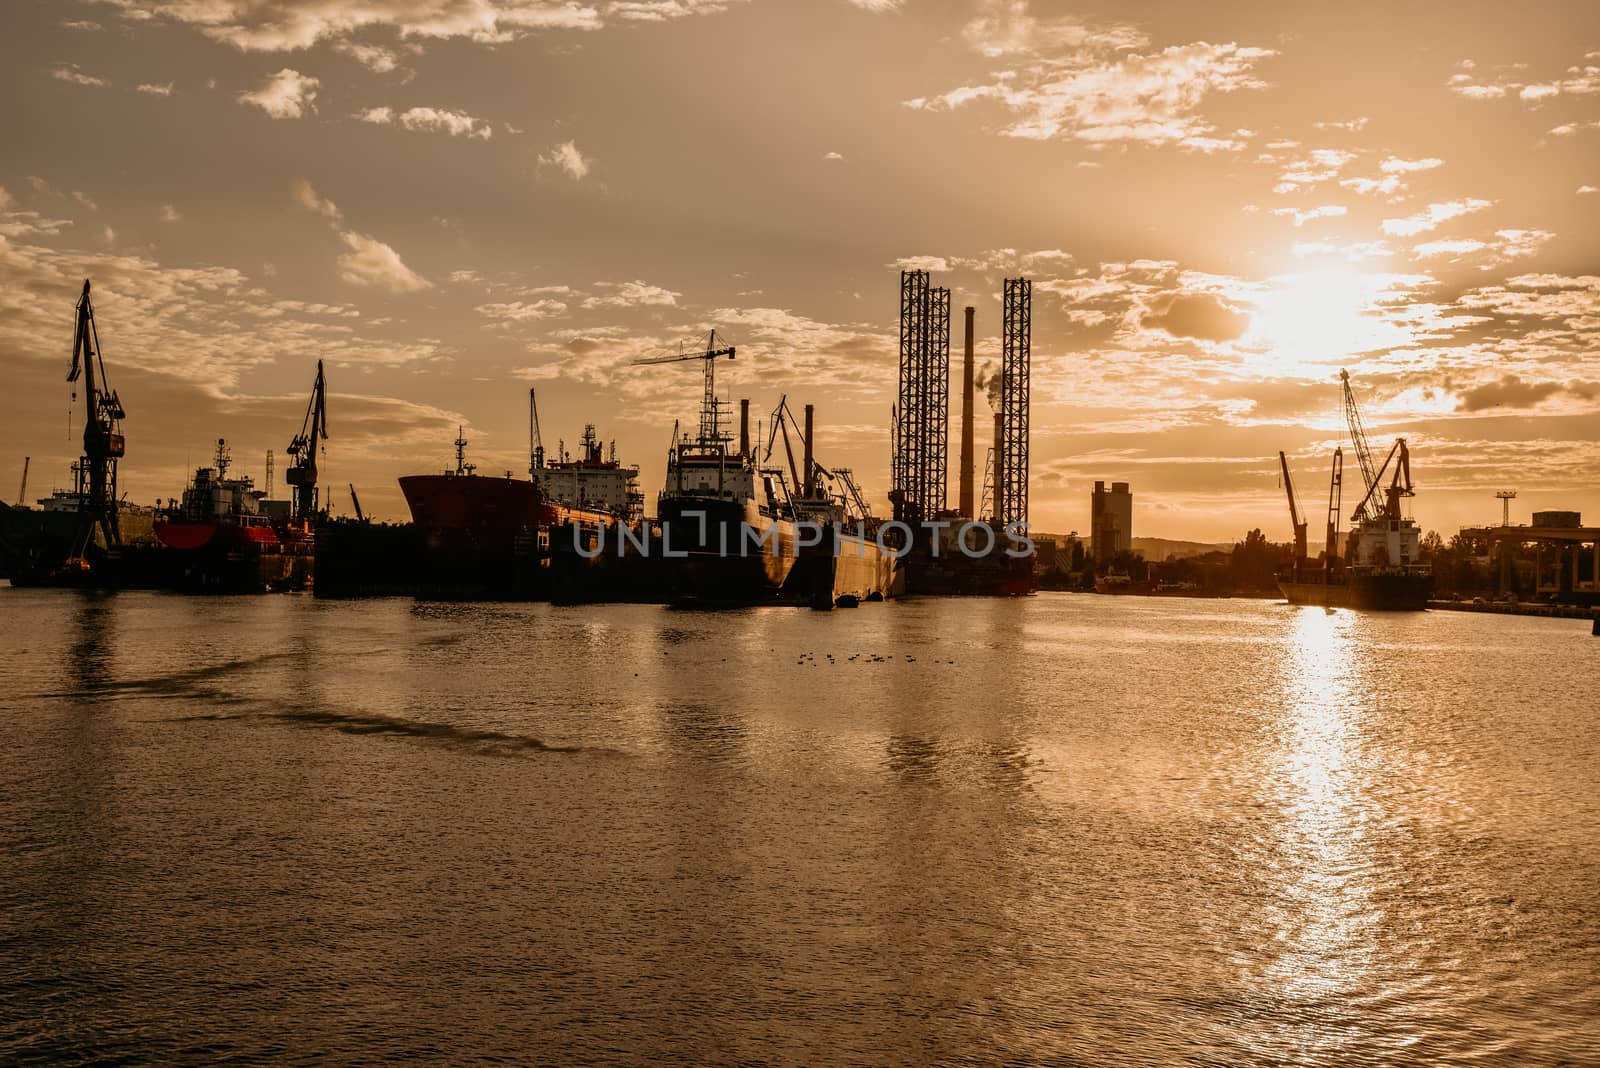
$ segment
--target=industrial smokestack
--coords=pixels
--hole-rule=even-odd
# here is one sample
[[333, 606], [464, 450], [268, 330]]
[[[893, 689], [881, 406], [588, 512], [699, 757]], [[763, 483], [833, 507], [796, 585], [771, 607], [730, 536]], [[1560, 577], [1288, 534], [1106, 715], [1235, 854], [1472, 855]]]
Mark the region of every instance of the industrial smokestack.
[[1004, 451], [1003, 418], [1002, 413], [996, 412], [994, 416], [994, 462], [993, 475], [994, 521], [998, 524], [1002, 522], [1005, 513], [1003, 476], [1004, 468]]
[[749, 441], [749, 399], [740, 399], [740, 427], [739, 450], [741, 457], [746, 457], [750, 454]]
[[974, 496], [975, 465], [974, 460], [975, 438], [974, 407], [974, 307], [968, 305], [965, 309], [965, 337], [963, 363], [963, 407], [959, 461], [959, 514], [966, 518], [974, 518], [976, 507]]
[[816, 482], [814, 470], [814, 455], [813, 438], [814, 428], [813, 424], [814, 406], [807, 403], [804, 410], [805, 415], [804, 436], [804, 495], [809, 498], [814, 495]]

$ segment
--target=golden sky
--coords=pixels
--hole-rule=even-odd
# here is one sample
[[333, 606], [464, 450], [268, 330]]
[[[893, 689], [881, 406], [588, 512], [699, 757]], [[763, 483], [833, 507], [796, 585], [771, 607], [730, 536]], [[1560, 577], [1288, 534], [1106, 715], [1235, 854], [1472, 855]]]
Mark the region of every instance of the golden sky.
[[[997, 364], [1001, 279], [1023, 273], [1034, 280], [1032, 520], [1046, 530], [1086, 529], [1094, 479], [1133, 483], [1136, 535], [1232, 540], [1254, 525], [1289, 539], [1275, 452], [1286, 449], [1308, 511], [1321, 515], [1329, 451], [1344, 438], [1337, 370], [1351, 369], [1379, 452], [1401, 433], [1411, 441], [1420, 525], [1443, 532], [1499, 517], [1496, 489], [1518, 488], [1514, 512], [1573, 507], [1600, 521], [1600, 14], [1592, 3], [1057, 3], [1005, 0], [16, 0], [0, 16], [0, 456], [0, 495], [13, 499], [24, 454], [34, 457], [30, 498], [66, 484], [83, 416], [66, 383], [76, 291], [91, 276], [105, 361], [129, 412], [123, 484], [136, 502], [176, 496], [219, 435], [256, 478], [299, 429], [317, 358], [327, 361], [330, 396], [325, 482], [345, 512], [352, 481], [369, 512], [404, 517], [396, 476], [446, 467], [458, 422], [483, 470], [526, 469], [528, 385], [537, 387], [547, 448], [593, 421], [656, 493], [674, 419], [694, 420], [700, 385], [696, 366], [629, 366], [714, 327], [740, 350], [718, 373], [725, 396], [818, 405], [819, 460], [853, 469], [874, 499], [887, 492], [888, 416], [895, 389], [898, 270], [924, 266], [961, 306], [976, 305], [981, 369]], [[979, 399], [980, 448], [993, 419]]]

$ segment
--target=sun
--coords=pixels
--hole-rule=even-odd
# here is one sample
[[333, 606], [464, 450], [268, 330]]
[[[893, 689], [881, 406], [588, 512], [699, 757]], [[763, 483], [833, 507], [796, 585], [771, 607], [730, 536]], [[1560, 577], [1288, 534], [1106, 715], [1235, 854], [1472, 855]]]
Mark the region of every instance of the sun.
[[1241, 340], [1243, 346], [1260, 353], [1260, 370], [1274, 375], [1316, 377], [1339, 365], [1356, 362], [1362, 353], [1394, 347], [1410, 340], [1403, 327], [1384, 316], [1382, 302], [1392, 283], [1383, 275], [1366, 275], [1349, 271], [1320, 271], [1279, 276], [1269, 280], [1265, 288], [1255, 297], [1251, 324]]

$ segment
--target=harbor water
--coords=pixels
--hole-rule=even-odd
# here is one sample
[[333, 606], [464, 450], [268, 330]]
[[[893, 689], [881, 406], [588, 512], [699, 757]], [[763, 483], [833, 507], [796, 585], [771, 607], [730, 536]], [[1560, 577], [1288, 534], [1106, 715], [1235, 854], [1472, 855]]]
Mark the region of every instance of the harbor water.
[[211, 598], [0, 589], [0, 1063], [420, 1062], [1268, 1065], [1594, 1065], [1600, 1062], [1600, 647], [1585, 622], [1458, 613], [1363, 614], [1273, 603], [1046, 594], [1024, 599], [914, 599], [826, 613], [786, 608], [710, 613], [647, 607]]

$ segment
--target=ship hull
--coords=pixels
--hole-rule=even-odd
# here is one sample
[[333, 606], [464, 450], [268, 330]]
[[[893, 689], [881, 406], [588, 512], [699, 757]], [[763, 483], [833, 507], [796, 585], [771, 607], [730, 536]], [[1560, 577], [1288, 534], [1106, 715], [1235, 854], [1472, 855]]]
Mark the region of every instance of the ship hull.
[[1325, 582], [1319, 580], [1322, 576], [1279, 579], [1279, 587], [1290, 604], [1388, 611], [1413, 611], [1426, 609], [1432, 592], [1432, 575], [1420, 573], [1390, 573], [1368, 574], [1354, 572], [1343, 581]]

